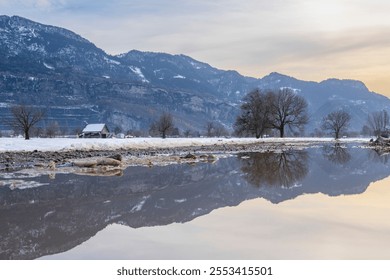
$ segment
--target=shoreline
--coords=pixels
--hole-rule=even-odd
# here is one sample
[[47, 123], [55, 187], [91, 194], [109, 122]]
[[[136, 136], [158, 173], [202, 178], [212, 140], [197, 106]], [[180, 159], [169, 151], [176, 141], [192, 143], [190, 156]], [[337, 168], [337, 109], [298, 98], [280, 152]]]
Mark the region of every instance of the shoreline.
[[[119, 139], [87, 139], [53, 138], [45, 139], [37, 138], [30, 140], [26, 140], [18, 138], [0, 138], [0, 172], [12, 173], [17, 172], [37, 173], [42, 174], [49, 173], [78, 173], [96, 175], [119, 175], [121, 171], [130, 166], [143, 166], [164, 165], [177, 163], [210, 162], [217, 160], [219, 156], [247, 152], [281, 151], [292, 149], [306, 148], [324, 144], [338, 143], [342, 144], [357, 143], [365, 145], [369, 143], [369, 138], [347, 138], [336, 140], [329, 138], [208, 138], [141, 138]], [[109, 164], [97, 164], [103, 159], [109, 159]]]

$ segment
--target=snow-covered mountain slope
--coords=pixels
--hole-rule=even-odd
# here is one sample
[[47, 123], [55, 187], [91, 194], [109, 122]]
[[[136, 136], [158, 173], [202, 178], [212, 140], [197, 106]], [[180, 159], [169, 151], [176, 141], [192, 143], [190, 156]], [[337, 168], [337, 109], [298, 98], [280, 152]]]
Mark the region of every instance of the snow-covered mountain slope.
[[[124, 130], [133, 129], [147, 130], [151, 122], [157, 118], [162, 111], [169, 111], [173, 114], [177, 126], [183, 130], [203, 131], [207, 121], [218, 121], [230, 129], [239, 111], [239, 105], [244, 95], [256, 87], [271, 89], [286, 87], [292, 88], [296, 93], [305, 97], [309, 104], [311, 120], [307, 128], [307, 133], [316, 128], [324, 115], [337, 108], [345, 108], [353, 115], [352, 129], [359, 131], [363, 125], [369, 112], [387, 109], [390, 105], [390, 100], [383, 96], [369, 91], [362, 82], [358, 81], [330, 79], [319, 83], [302, 81], [275, 72], [261, 79], [242, 76], [238, 72], [221, 70], [187, 56], [145, 52], [135, 50], [116, 56], [109, 55], [92, 43], [71, 31], [62, 28], [40, 24], [20, 17], [0, 16], [0, 113], [5, 119], [10, 117], [9, 107], [15, 104], [29, 104], [44, 107], [47, 117], [43, 126], [52, 120], [58, 121], [61, 127], [66, 127], [68, 131], [83, 127], [85, 122], [105, 122], [112, 128], [119, 126]], [[3, 122], [0, 129], [8, 128]]]

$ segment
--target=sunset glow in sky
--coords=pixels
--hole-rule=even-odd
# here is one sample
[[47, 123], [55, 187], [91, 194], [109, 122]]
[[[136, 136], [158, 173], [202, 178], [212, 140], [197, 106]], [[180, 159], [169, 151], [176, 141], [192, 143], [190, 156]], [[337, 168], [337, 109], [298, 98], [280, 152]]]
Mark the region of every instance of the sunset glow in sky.
[[321, 81], [328, 78], [355, 79], [363, 81], [370, 90], [390, 96], [390, 17], [387, 13], [390, 9], [390, 2], [383, 0], [272, 0], [212, 0], [115, 0], [109, 1], [85, 0], [0, 0], [0, 13], [8, 16], [17, 15], [46, 24], [60, 26], [71, 30], [86, 38], [110, 54], [119, 54], [134, 49], [145, 51], [165, 52], [173, 54], [185, 54], [218, 68], [236, 70], [245, 76], [262, 77], [274, 71], [305, 80]]

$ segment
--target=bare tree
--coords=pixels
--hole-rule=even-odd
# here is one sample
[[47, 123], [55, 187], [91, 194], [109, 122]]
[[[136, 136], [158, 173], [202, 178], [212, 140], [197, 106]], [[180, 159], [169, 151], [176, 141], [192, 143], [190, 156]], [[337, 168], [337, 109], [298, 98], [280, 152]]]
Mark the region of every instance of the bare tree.
[[151, 133], [155, 133], [158, 132], [161, 136], [162, 138], [166, 138], [167, 135], [173, 131], [174, 127], [173, 118], [171, 114], [166, 112], [163, 112], [158, 121], [155, 122], [151, 124], [150, 131]]
[[306, 100], [302, 97], [295, 94], [292, 90], [288, 88], [278, 90], [277, 92], [270, 92], [271, 106], [271, 115], [270, 119], [272, 128], [279, 130], [280, 136], [282, 139], [285, 134], [285, 128], [287, 127], [292, 130], [297, 128], [302, 131], [304, 126], [308, 121], [307, 104]]
[[56, 137], [60, 132], [60, 130], [59, 125], [57, 121], [51, 121], [46, 128], [46, 136], [50, 138]]
[[388, 115], [387, 111], [383, 110], [382, 111], [374, 112], [369, 115], [367, 119], [367, 123], [369, 128], [374, 132], [375, 136], [379, 136], [384, 132], [386, 132], [390, 123], [389, 115]]
[[250, 92], [244, 97], [243, 102], [241, 106], [241, 115], [237, 117], [237, 119], [234, 125], [235, 132], [237, 135], [241, 135], [246, 136], [253, 135], [257, 138], [262, 137], [265, 133], [266, 130], [270, 128], [270, 118], [271, 108], [270, 99], [271, 95], [264, 92], [259, 89]]
[[215, 137], [228, 136], [229, 134], [229, 133], [225, 127], [221, 124], [217, 122], [207, 122], [206, 125], [206, 136], [209, 137]]
[[308, 107], [306, 100], [302, 97], [297, 95], [289, 88], [285, 88], [275, 91], [264, 92], [258, 89], [251, 92], [244, 98], [244, 102], [241, 107], [241, 114], [237, 119], [234, 126], [235, 128], [235, 133], [239, 135], [255, 135], [257, 139], [262, 136], [268, 129], [275, 129], [279, 131], [280, 138], [285, 136], [286, 126], [291, 130], [297, 129], [302, 132], [304, 126], [308, 121], [307, 107]]
[[214, 128], [214, 134], [216, 137], [229, 136], [229, 132], [222, 124], [218, 123], [217, 123]]
[[18, 105], [20, 106], [15, 106], [11, 108], [11, 112], [13, 116], [12, 125], [15, 129], [20, 129], [24, 134], [25, 139], [28, 140], [30, 139], [30, 131], [38, 122], [42, 120], [44, 116], [44, 112], [33, 107], [22, 105]]
[[206, 136], [208, 137], [212, 137], [213, 135], [214, 126], [214, 122], [209, 121], [209, 122], [206, 123]]
[[188, 138], [191, 134], [191, 130], [190, 129], [186, 129], [183, 133], [184, 137]]
[[329, 113], [329, 114], [323, 118], [321, 128], [325, 130], [330, 131], [335, 135], [335, 139], [339, 139], [341, 133], [346, 131], [348, 128], [350, 123], [351, 117], [349, 113], [345, 111], [341, 110], [340, 110]]

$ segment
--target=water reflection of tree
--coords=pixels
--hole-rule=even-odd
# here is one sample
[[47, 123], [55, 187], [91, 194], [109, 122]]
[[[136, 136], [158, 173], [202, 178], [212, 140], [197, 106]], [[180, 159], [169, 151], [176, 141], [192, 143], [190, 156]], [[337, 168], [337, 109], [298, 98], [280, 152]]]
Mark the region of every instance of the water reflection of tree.
[[295, 185], [300, 181], [305, 178], [308, 172], [308, 153], [303, 150], [293, 150], [289, 151], [284, 151], [280, 153], [271, 152], [243, 154], [241, 155], [242, 163], [242, 167], [241, 169], [249, 183], [259, 187], [267, 186], [278, 187], [291, 187]]
[[325, 158], [332, 162], [336, 164], [341, 164], [339, 165], [345, 164], [349, 162], [351, 158], [351, 156], [347, 149], [348, 148], [343, 147], [340, 143], [336, 143], [333, 145], [327, 145], [322, 148], [322, 152], [324, 157]]

